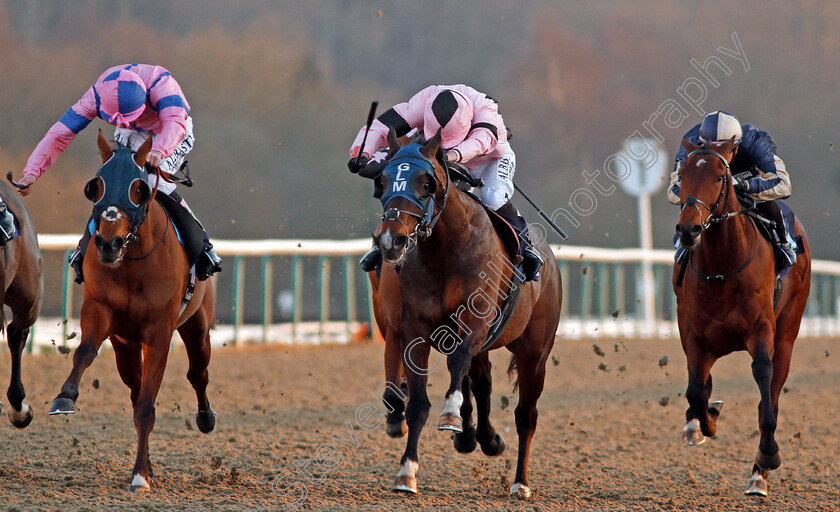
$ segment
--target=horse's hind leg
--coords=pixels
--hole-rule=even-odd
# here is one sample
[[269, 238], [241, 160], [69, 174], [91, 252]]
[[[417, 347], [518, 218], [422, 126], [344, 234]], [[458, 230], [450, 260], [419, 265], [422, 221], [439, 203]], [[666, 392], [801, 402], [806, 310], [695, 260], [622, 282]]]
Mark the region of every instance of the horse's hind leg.
[[[519, 439], [519, 450], [515, 480], [510, 490], [510, 494], [525, 500], [531, 496], [531, 491], [528, 485], [527, 470], [531, 442], [536, 428], [538, 415], [537, 402], [543, 390], [545, 377], [545, 365], [547, 354], [531, 350], [516, 350], [512, 348], [514, 352], [515, 365], [518, 372], [519, 402], [515, 410], [515, 418], [516, 428]], [[518, 343], [521, 348], [525, 343]]]
[[473, 360], [470, 370], [470, 376], [477, 407], [477, 430], [476, 437], [481, 446], [482, 450], [486, 455], [495, 456], [502, 454], [506, 447], [504, 439], [496, 433], [489, 419], [491, 406], [492, 381], [491, 370], [492, 366], [489, 359], [489, 355], [485, 352], [476, 356]]
[[472, 402], [472, 383], [469, 375], [464, 375], [461, 388], [463, 396], [463, 402], [460, 409], [460, 414], [463, 421], [462, 432], [458, 433], [453, 433], [452, 437], [454, 446], [457, 451], [461, 453], [470, 453], [474, 451], [477, 446], [476, 433], [476, 428], [472, 420], [473, 405]]
[[73, 354], [73, 367], [59, 394], [54, 400], [49, 411], [49, 415], [64, 414], [70, 414], [75, 412], [75, 402], [79, 396], [78, 386], [84, 372], [97, 356], [99, 348], [109, 332], [111, 319], [109, 310], [102, 306], [91, 301], [84, 301], [81, 312], [81, 323], [82, 339], [80, 344]]
[[470, 352], [470, 337], [457, 345], [454, 351], [447, 356], [447, 364], [451, 379], [450, 384], [445, 396], [445, 407], [439, 419], [438, 430], [449, 430], [457, 433], [463, 431], [463, 421], [460, 414], [460, 410], [464, 401], [464, 396], [461, 390], [462, 382], [470, 367], [472, 356]]
[[[142, 384], [142, 345], [139, 343], [128, 344], [122, 341], [118, 338], [112, 336], [111, 340], [115, 355], [116, 365], [121, 379], [130, 390], [130, 399], [133, 407], [136, 405]], [[153, 477], [153, 471], [147, 448], [146, 461], [149, 471], [149, 476]]]
[[405, 436], [408, 430], [405, 418], [405, 395], [400, 388], [399, 379], [402, 373], [402, 365], [399, 334], [389, 327], [385, 337], [384, 361], [386, 381], [383, 396], [383, 402], [388, 411], [386, 422], [386, 432], [389, 437], [398, 438]]
[[705, 436], [716, 436], [716, 421], [719, 415], [721, 402], [716, 402], [710, 406], [709, 401], [712, 390], [712, 379], [710, 372], [716, 358], [701, 348], [699, 341], [695, 338], [690, 338], [685, 345], [689, 377], [686, 395], [689, 406], [686, 412], [686, 422], [682, 434], [682, 443], [689, 446], [699, 445], [706, 441]]
[[30, 331], [29, 327], [22, 329], [14, 319], [7, 328], [7, 341], [11, 353], [12, 363], [10, 384], [7, 393], [7, 397], [10, 403], [9, 416], [11, 422], [16, 428], [26, 428], [31, 422], [33, 415], [32, 409], [25, 400], [25, 390], [22, 382], [21, 371], [21, 359], [23, 350]]
[[149, 437], [155, 423], [155, 402], [163, 377], [169, 350], [172, 330], [167, 324], [148, 327], [143, 334], [143, 365], [140, 392], [134, 405], [134, 422], [138, 437], [137, 454], [133, 472], [133, 479], [129, 491], [148, 491], [150, 487], [148, 481], [151, 476], [149, 464]]
[[214, 431], [216, 420], [216, 413], [213, 411], [207, 396], [206, 389], [209, 382], [209, 373], [208, 369], [211, 353], [211, 347], [209, 333], [211, 323], [202, 307], [186, 322], [178, 330], [185, 344], [189, 362], [189, 367], [187, 373], [187, 378], [195, 390], [198, 404], [198, 411], [195, 417], [197, 427], [203, 433], [208, 433]]

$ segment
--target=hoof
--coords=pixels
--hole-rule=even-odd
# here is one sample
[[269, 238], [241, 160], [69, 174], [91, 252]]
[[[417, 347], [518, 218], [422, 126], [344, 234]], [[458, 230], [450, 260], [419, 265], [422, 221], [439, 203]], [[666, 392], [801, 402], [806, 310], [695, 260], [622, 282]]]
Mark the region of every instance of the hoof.
[[719, 414], [723, 406], [724, 401], [714, 401], [709, 404], [709, 413], [713, 410], [717, 412]]
[[686, 423], [682, 432], [682, 443], [687, 446], [697, 446], [703, 444], [706, 440], [706, 439], [701, 430], [699, 420], [697, 419], [693, 419]]
[[759, 450], [756, 455], [755, 459], [755, 463], [762, 469], [767, 470], [774, 470], [780, 467], [781, 463], [780, 451], [778, 449], [773, 455], [768, 455], [763, 453]]
[[517, 498], [521, 500], [527, 500], [532, 496], [532, 492], [528, 486], [524, 484], [520, 483], [514, 483], [510, 489], [510, 495]]
[[451, 431], [458, 433], [463, 431], [462, 423], [462, 419], [459, 415], [452, 413], [445, 413], [440, 416], [439, 422], [437, 428], [442, 431], [446, 430]]
[[207, 411], [203, 411], [199, 410], [195, 417], [195, 421], [199, 431], [206, 434], [211, 432], [214, 430], [216, 423], [216, 417], [219, 415], [210, 408], [209, 407]]
[[417, 494], [418, 492], [417, 488], [416, 477], [406, 476], [399, 476], [395, 479], [395, 483], [393, 489], [394, 492], [404, 492], [413, 494]]
[[474, 452], [478, 444], [475, 435], [475, 429], [468, 426], [466, 431], [459, 433], [452, 433], [452, 437], [454, 448], [460, 453], [468, 454]]
[[66, 414], [71, 414], [75, 413], [75, 408], [74, 401], [68, 398], [61, 397], [57, 397], [53, 402], [51, 406], [49, 411], [49, 415]]
[[401, 466], [400, 470], [395, 480], [393, 491], [398, 492], [405, 492], [415, 494], [418, 492], [417, 487], [416, 477], [415, 475], [418, 468], [418, 463], [407, 459]]
[[505, 452], [506, 444], [502, 436], [495, 434], [491, 442], [482, 444], [481, 447], [483, 453], [489, 456], [498, 456]]
[[31, 422], [33, 418], [33, 411], [27, 402], [23, 401], [21, 404], [21, 410], [17, 411], [12, 405], [9, 410], [8, 415], [11, 422], [14, 426], [20, 429], [26, 428]]
[[400, 438], [406, 435], [408, 431], [407, 424], [405, 420], [404, 420], [399, 423], [386, 423], [386, 432], [389, 437], [394, 438]]
[[752, 476], [745, 491], [745, 495], [753, 495], [765, 497], [768, 495], [767, 490], [767, 480], [761, 476], [760, 472], [755, 472]]
[[150, 490], [150, 486], [146, 479], [139, 474], [135, 474], [129, 489], [130, 492], [144, 492]]

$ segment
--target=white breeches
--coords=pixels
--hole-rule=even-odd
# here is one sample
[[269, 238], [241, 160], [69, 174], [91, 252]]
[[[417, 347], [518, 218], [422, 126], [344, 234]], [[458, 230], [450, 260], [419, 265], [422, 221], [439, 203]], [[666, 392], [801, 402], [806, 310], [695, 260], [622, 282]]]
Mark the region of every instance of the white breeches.
[[515, 154], [509, 146], [505, 154], [498, 159], [489, 161], [474, 169], [470, 169], [470, 173], [473, 178], [481, 178], [484, 182], [484, 186], [481, 190], [480, 198], [483, 205], [495, 211], [506, 203], [514, 194], [513, 178], [515, 173], [516, 159]]

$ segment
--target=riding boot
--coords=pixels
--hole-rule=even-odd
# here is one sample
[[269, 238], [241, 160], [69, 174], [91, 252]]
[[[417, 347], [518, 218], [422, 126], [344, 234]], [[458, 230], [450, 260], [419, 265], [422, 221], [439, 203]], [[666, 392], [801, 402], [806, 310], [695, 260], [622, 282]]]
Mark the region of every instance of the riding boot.
[[90, 221], [86, 226], [82, 237], [75, 251], [69, 256], [68, 261], [69, 265], [76, 271], [75, 283], [80, 284], [84, 283], [83, 270], [83, 262], [88, 245], [91, 237]]
[[797, 257], [793, 242], [789, 237], [785, 228], [784, 217], [778, 202], [776, 201], [767, 201], [756, 205], [759, 212], [766, 217], [775, 223], [775, 241], [774, 246], [778, 261], [777, 270], [781, 271], [796, 264]]
[[382, 260], [382, 256], [381, 251], [378, 245], [374, 245], [361, 259], [359, 263], [363, 271], [368, 272], [375, 270], [381, 266]]
[[509, 201], [496, 210], [514, 229], [520, 241], [520, 253], [523, 257], [522, 266], [525, 281], [532, 281], [538, 279], [540, 269], [544, 262], [543, 258], [539, 252], [535, 247], [528, 234], [527, 221], [521, 216], [516, 208]]
[[196, 264], [196, 275], [199, 280], [205, 280], [214, 274], [222, 270], [221, 263], [222, 261], [220, 257], [216, 254], [212, 244], [210, 243], [208, 235], [204, 231], [204, 240], [201, 254]]
[[11, 240], [14, 235], [15, 230], [14, 219], [12, 214], [7, 207], [6, 203], [0, 198], [0, 246]]
[[794, 245], [787, 241], [782, 243], [778, 243], [776, 247], [782, 263], [780, 270], [790, 267], [794, 266], [796, 264], [797, 256], [796, 252], [793, 246]]

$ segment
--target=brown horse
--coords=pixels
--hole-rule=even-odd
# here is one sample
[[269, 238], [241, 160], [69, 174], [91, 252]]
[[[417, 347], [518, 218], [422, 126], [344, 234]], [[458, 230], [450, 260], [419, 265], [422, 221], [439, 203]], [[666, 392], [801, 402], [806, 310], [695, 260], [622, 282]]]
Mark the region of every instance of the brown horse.
[[[397, 340], [409, 392], [406, 413], [408, 440], [393, 490], [417, 493], [418, 439], [431, 409], [426, 390], [428, 375], [440, 365], [439, 355], [430, 369], [429, 362], [431, 347], [445, 355], [451, 379], [438, 429], [453, 432], [455, 449], [469, 453], [479, 444], [486, 455], [500, 455], [506, 446], [489, 421], [491, 386], [489, 350], [505, 347], [513, 354], [510, 371], [518, 370], [519, 403], [515, 411], [519, 448], [515, 481], [509, 492], [524, 499], [531, 495], [527, 477], [528, 455], [537, 420], [536, 404], [544, 385], [546, 359], [552, 349], [560, 313], [561, 292], [559, 269], [548, 245], [543, 241], [537, 246], [548, 258], [539, 281], [520, 284], [513, 280], [514, 271], [507, 252], [482, 205], [450, 184], [449, 175], [444, 166], [439, 134], [423, 144], [413, 143], [398, 149], [395, 138], [389, 139], [394, 156], [382, 173], [384, 218], [375, 238], [387, 263], [401, 265], [398, 280], [385, 265], [381, 287], [398, 285], [399, 293], [379, 294], [378, 301], [400, 299], [399, 307], [389, 307], [398, 321], [388, 323], [386, 337], [386, 366], [394, 376], [393, 353]], [[519, 286], [519, 303], [505, 330], [489, 346], [485, 346], [490, 327], [495, 321], [504, 298], [511, 294], [513, 286]], [[477, 423], [472, 425], [472, 394], [476, 399]]]
[[215, 428], [215, 415], [207, 398], [208, 370], [211, 349], [209, 335], [214, 316], [215, 294], [210, 281], [197, 281], [192, 298], [184, 309], [182, 304], [190, 282], [187, 256], [165, 211], [153, 198], [156, 192], [150, 190], [142, 169], [152, 142], [151, 136], [136, 153], [128, 148], [112, 149], [100, 131], [98, 142], [103, 164], [96, 176], [85, 186], [85, 195], [94, 202], [94, 214], [97, 230], [91, 241], [88, 254], [95, 248], [99, 258], [86, 257], [84, 261], [85, 288], [81, 314], [81, 343], [74, 353], [72, 370], [50, 410], [50, 414], [71, 414], [79, 394], [78, 385], [84, 371], [92, 362], [105, 338], [110, 338], [121, 378], [130, 389], [138, 441], [131, 491], [148, 490], [152, 469], [149, 457], [149, 436], [155, 421], [155, 402], [164, 373], [173, 332], [177, 329], [184, 342], [189, 360], [187, 377], [195, 390], [198, 401], [197, 427], [206, 434]]
[[803, 226], [796, 220], [795, 233], [801, 238], [804, 250], [783, 280], [780, 294], [774, 309], [774, 293], [776, 277], [773, 248], [758, 232], [753, 219], [744, 213], [735, 193], [729, 165], [737, 149], [733, 140], [716, 147], [699, 147], [683, 140], [688, 157], [680, 170], [682, 209], [676, 229], [681, 245], [691, 251], [687, 264], [691, 269], [679, 285], [680, 270], [678, 265], [674, 271], [674, 285], [678, 306], [678, 321], [682, 345], [687, 358], [689, 380], [686, 396], [689, 403], [682, 438], [685, 445], [698, 445], [705, 441], [705, 436], [714, 436], [722, 402], [708, 403], [712, 390], [711, 367], [717, 359], [734, 351], [746, 350], [752, 358], [752, 372], [761, 396], [758, 408], [760, 435], [759, 447], [746, 493], [766, 496], [769, 471], [778, 468], [781, 463], [778, 445], [774, 438], [777, 422], [779, 396], [788, 374], [793, 346], [798, 333], [810, 286], [810, 250]]
[[41, 256], [34, 223], [22, 201], [7, 183], [0, 183], [0, 195], [7, 206], [17, 217], [21, 235], [4, 243], [0, 252], [0, 281], [4, 283], [0, 290], [0, 330], [5, 326], [5, 316], [2, 310], [2, 304], [8, 305], [12, 312], [12, 320], [7, 327], [7, 340], [12, 358], [11, 379], [7, 394], [11, 407], [8, 412], [11, 423], [19, 428], [25, 428], [30, 424], [33, 414], [31, 407], [25, 400], [25, 392], [21, 378], [21, 356], [31, 328], [39, 314], [43, 292], [43, 273]]

